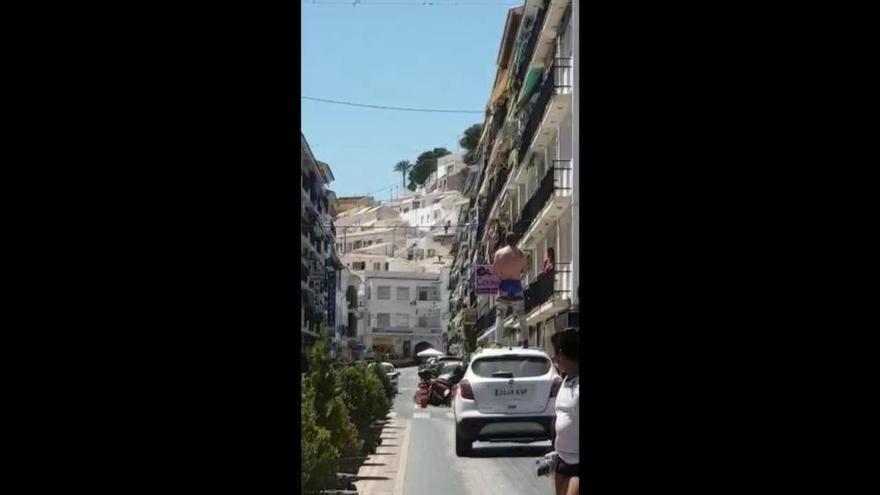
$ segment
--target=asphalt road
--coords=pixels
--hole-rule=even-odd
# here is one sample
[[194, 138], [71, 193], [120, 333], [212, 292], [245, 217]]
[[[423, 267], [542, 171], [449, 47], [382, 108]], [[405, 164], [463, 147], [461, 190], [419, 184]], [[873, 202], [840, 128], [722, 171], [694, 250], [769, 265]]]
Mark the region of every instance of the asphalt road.
[[551, 450], [549, 441], [528, 444], [475, 442], [472, 456], [460, 458], [456, 456], [454, 448], [454, 420], [451, 408], [429, 406], [424, 409], [415, 407], [413, 398], [418, 384], [417, 367], [400, 369], [399, 392], [394, 401], [393, 417], [409, 423], [409, 439], [407, 450], [403, 495], [527, 495], [554, 495], [551, 478], [536, 476], [536, 461]]

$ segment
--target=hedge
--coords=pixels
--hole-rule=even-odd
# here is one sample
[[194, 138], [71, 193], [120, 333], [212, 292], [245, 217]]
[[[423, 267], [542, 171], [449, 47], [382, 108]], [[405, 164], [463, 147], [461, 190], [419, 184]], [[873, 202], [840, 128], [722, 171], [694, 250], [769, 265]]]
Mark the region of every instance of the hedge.
[[389, 380], [379, 366], [367, 366], [362, 363], [346, 364], [331, 362], [327, 350], [327, 331], [321, 331], [319, 339], [312, 350], [310, 358], [310, 372], [302, 375], [302, 492], [313, 492], [317, 490], [337, 488], [335, 474], [338, 470], [340, 457], [357, 456], [371, 453], [376, 445], [376, 436], [369, 427], [378, 419], [383, 418], [390, 408], [393, 391]]

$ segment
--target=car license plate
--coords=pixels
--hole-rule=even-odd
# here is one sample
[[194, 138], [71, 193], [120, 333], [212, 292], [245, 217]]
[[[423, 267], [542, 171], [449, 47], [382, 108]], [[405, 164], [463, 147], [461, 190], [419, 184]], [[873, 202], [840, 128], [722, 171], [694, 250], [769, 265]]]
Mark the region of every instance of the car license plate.
[[495, 397], [502, 398], [507, 398], [518, 399], [523, 398], [528, 394], [528, 389], [524, 387], [510, 387], [506, 388], [495, 388]]

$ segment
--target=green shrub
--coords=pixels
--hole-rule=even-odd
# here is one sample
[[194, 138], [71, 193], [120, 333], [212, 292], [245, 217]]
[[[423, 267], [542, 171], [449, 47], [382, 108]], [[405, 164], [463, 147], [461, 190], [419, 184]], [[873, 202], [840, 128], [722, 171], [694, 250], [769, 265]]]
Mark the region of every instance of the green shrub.
[[[337, 462], [332, 464], [335, 474], [339, 455], [356, 455], [360, 453], [362, 444], [355, 426], [351, 421], [349, 412], [341, 394], [341, 389], [338, 376], [340, 369], [331, 363], [327, 349], [327, 331], [322, 329], [319, 340], [313, 347], [311, 357], [311, 371], [304, 383], [304, 388], [310, 390], [314, 412], [314, 423], [328, 432], [330, 444], [333, 448]], [[320, 487], [329, 488], [336, 485], [328, 484]], [[330, 481], [335, 484], [335, 479]], [[307, 455], [304, 450], [303, 456]]]
[[301, 445], [301, 489], [303, 493], [334, 485], [339, 459], [339, 451], [333, 445], [330, 432], [325, 428], [317, 424], [317, 415], [315, 409], [315, 394], [308, 379], [302, 378], [301, 408], [301, 423], [300, 430], [302, 438]]
[[356, 426], [362, 443], [361, 447], [367, 452], [371, 452], [375, 446], [375, 432], [371, 431], [370, 426], [375, 420], [384, 417], [390, 405], [387, 400], [383, 387], [370, 368], [362, 364], [354, 364], [340, 371], [341, 396], [348, 409], [351, 421]]

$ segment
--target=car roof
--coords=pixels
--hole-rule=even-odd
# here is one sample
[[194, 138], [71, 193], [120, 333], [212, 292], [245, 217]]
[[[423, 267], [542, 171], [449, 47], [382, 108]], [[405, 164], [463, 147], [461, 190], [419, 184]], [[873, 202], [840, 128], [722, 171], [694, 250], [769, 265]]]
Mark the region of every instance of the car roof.
[[392, 364], [388, 362], [383, 362], [379, 364], [383, 365], [387, 365], [393, 367], [393, 364]]

